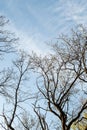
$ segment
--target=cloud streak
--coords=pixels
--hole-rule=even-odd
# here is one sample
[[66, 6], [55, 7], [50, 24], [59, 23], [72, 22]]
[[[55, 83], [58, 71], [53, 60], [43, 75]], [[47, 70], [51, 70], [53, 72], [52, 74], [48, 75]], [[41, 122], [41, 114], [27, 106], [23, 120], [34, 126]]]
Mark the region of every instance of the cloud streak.
[[[10, 29], [17, 34], [20, 39], [20, 44], [19, 48], [22, 48], [30, 52], [32, 50], [36, 51], [38, 53], [43, 53], [48, 52], [48, 48], [46, 47], [44, 42], [46, 41], [50, 41], [49, 42], [55, 38], [57, 38], [60, 33], [66, 33], [77, 24], [82, 24], [86, 25], [87, 23], [87, 4], [86, 0], [80, 1], [82, 0], [57, 0], [50, 0], [50, 2], [47, 2], [47, 0], [44, 0], [43, 2], [36, 0], [34, 0], [30, 1], [26, 0], [25, 4], [23, 0], [15, 1], [15, 3], [14, 4], [14, 0], [10, 0], [9, 3], [7, 0], [3, 0], [4, 14], [6, 13], [8, 16], [8, 18], [12, 19], [14, 25], [11, 25]], [[7, 7], [4, 6], [6, 6], [6, 2], [8, 2]], [[5, 8], [7, 9], [8, 8], [10, 10], [6, 11]], [[0, 11], [3, 12], [3, 10]]]
[[[64, 22], [70, 22], [70, 19], [73, 23], [74, 22], [78, 24], [81, 22], [84, 23], [86, 23], [87, 19], [87, 14], [86, 16], [87, 12], [87, 5], [86, 0], [82, 1], [78, 0], [77, 1], [73, 0], [65, 0], [67, 1], [63, 0], [59, 0], [59, 3], [58, 1], [54, 7], [53, 12], [58, 14], [58, 16], [63, 18]], [[61, 19], [60, 20], [61, 22]]]
[[36, 52], [38, 54], [43, 54], [44, 55], [49, 52], [47, 48], [46, 50], [46, 43], [45, 45], [44, 40], [41, 34], [37, 33], [38, 34], [34, 33], [32, 36], [30, 33], [22, 31], [23, 30], [20, 30], [14, 26], [16, 25], [13, 24], [13, 22], [10, 22], [9, 26], [7, 26], [7, 30], [9, 30], [11, 32], [15, 32], [15, 36], [19, 38], [17, 49], [19, 50], [23, 50], [27, 52], [28, 53], [32, 53], [32, 51]]
[[[82, 0], [59, 0], [55, 2], [53, 2], [55, 3], [48, 8], [48, 9], [51, 15], [51, 22], [49, 22], [49, 27], [56, 32], [55, 35], [58, 32], [64, 32], [70, 30], [72, 27], [78, 24], [87, 24], [87, 4], [86, 0], [80, 1]], [[64, 27], [64, 31], [63, 30]]]

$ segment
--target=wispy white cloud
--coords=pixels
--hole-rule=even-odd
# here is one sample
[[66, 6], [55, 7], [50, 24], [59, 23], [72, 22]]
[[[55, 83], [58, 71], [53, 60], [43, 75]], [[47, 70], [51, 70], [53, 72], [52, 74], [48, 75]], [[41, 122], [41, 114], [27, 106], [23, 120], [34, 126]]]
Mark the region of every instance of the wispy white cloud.
[[71, 19], [73, 23], [74, 22], [78, 24], [81, 22], [84, 23], [86, 23], [87, 19], [87, 14], [86, 16], [87, 12], [87, 4], [86, 0], [83, 1], [79, 0], [75, 1], [77, 0], [65, 0], [67, 1], [63, 0], [59, 0], [55, 6], [53, 10], [55, 12], [53, 13], [58, 13], [59, 16], [63, 17], [64, 21], [65, 22], [69, 21], [69, 23]]
[[11, 30], [17, 34], [20, 39], [20, 44], [19, 48], [22, 48], [26, 50], [26, 51], [30, 51], [32, 50], [37, 52], [38, 53], [43, 53], [48, 52], [48, 48], [45, 45], [44, 41], [48, 41], [52, 40], [58, 36], [61, 32], [63, 33], [67, 33], [71, 28], [77, 24], [87, 24], [87, 4], [86, 0], [80, 1], [82, 0], [57, 0], [54, 1], [50, 0], [52, 2], [48, 2], [45, 0], [42, 5], [41, 1], [38, 2], [38, 0], [32, 1], [26, 1], [24, 4], [23, 0], [15, 1], [15, 4], [13, 0], [9, 0], [8, 5], [8, 6], [10, 13], [8, 12], [10, 15], [13, 15], [9, 17], [11, 18], [12, 17], [14, 25], [10, 26]]
[[86, 23], [87, 17], [86, 12], [87, 14], [87, 4], [83, 3], [76, 3], [75, 1], [70, 3], [69, 1], [67, 4], [68, 7], [66, 11], [66, 15], [68, 19], [72, 20], [78, 24], [81, 23]]
[[59, 0], [55, 2], [54, 3], [54, 4], [49, 7], [48, 8], [49, 11], [51, 15], [51, 22], [49, 22], [49, 27], [53, 29], [55, 33], [56, 32], [64, 32], [65, 34], [65, 30], [67, 31], [71, 29], [71, 28], [77, 24], [85, 24], [86, 26], [87, 22], [87, 4], [86, 0], [80, 1], [82, 0]]
[[7, 26], [7, 28], [10, 32], [14, 32], [15, 33], [15, 37], [18, 37], [19, 39], [17, 49], [19, 50], [23, 50], [27, 52], [28, 53], [32, 53], [32, 51], [36, 52], [37, 54], [41, 54], [46, 55], [44, 54], [48, 53], [48, 48], [47, 50], [46, 45], [44, 41], [43, 39], [42, 41], [43, 38], [41, 34], [37, 33], [38, 34], [34, 34], [32, 35], [28, 33], [30, 32], [25, 32], [22, 30], [20, 30], [14, 26], [16, 25], [13, 24], [13, 22], [10, 22], [9, 26]]

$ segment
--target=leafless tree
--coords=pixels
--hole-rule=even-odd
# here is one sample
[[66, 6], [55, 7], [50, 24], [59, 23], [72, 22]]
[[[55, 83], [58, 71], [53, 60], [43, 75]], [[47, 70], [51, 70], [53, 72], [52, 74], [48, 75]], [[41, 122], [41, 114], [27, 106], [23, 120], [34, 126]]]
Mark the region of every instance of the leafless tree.
[[22, 118], [21, 119], [18, 117], [20, 122], [19, 127], [20, 128], [16, 130], [21, 130], [19, 129], [24, 130], [39, 130], [39, 121], [40, 120], [36, 119], [36, 117], [31, 116], [34, 114], [30, 115], [32, 114], [28, 113], [28, 111], [27, 111], [22, 114]]
[[[3, 105], [3, 111], [1, 115], [0, 115], [3, 120], [1, 124], [0, 122], [1, 127], [5, 130], [16, 130], [18, 126], [17, 122], [19, 121], [21, 123], [21, 127], [25, 130], [52, 130], [60, 130], [58, 129], [66, 130], [70, 130], [72, 127], [73, 123], [78, 122], [82, 119], [83, 119], [83, 113], [85, 113], [87, 109], [87, 86], [86, 88], [87, 80], [87, 29], [81, 26], [80, 25], [76, 31], [72, 30], [72, 36], [69, 37], [64, 35], [60, 36], [57, 43], [52, 45], [53, 53], [46, 56], [38, 56], [34, 54], [28, 56], [23, 52], [22, 51], [17, 60], [13, 61], [13, 67], [6, 69], [0, 69], [0, 95], [4, 97], [5, 97], [6, 101]], [[35, 113], [38, 119], [37, 123], [35, 124], [34, 120], [29, 120], [28, 116], [22, 115], [22, 113], [26, 112], [24, 103], [29, 99], [31, 98], [29, 95], [29, 90], [27, 90], [26, 83], [29, 79], [28, 75], [31, 70], [35, 73], [37, 73], [36, 85], [38, 89], [36, 96], [35, 104], [33, 104], [34, 110]], [[8, 21], [2, 16], [0, 16], [0, 54], [1, 58], [5, 53], [13, 52], [13, 43], [15, 43], [17, 39], [13, 38], [11, 33], [5, 30], [3, 30], [3, 28]]]
[[[0, 16], [0, 63], [2, 63], [3, 62], [4, 54], [11, 53], [16, 51], [15, 48], [15, 43], [16, 43], [18, 39], [16, 38], [15, 37], [15, 36], [6, 29], [6, 23], [7, 25], [9, 21], [3, 16]], [[10, 73], [8, 69], [6, 72], [6, 70], [3, 65], [2, 67], [1, 65], [0, 70], [0, 94], [4, 95], [5, 97], [7, 94], [5, 90], [7, 89], [5, 87], [8, 82], [10, 78], [11, 70]]]
[[[9, 32], [6, 28], [6, 23], [7, 25], [9, 21], [3, 16], [0, 16], [0, 60], [2, 63], [2, 59], [4, 55], [5, 54], [15, 52], [15, 46], [14, 46], [18, 39], [16, 38], [15, 38], [14, 34]], [[14, 71], [13, 73], [13, 69], [6, 69], [2, 66], [1, 65], [0, 72], [0, 96], [3, 96], [7, 99], [13, 99], [11, 94], [10, 92], [12, 85], [11, 83]], [[16, 89], [15, 87], [15, 98], [14, 105], [15, 103], [14, 108], [14, 109], [12, 113], [12, 116], [9, 122], [8, 123], [8, 119], [4, 113], [4, 106], [3, 109], [3, 116], [5, 120], [6, 124], [8, 127], [8, 128], [13, 129], [11, 125], [14, 119], [15, 114], [16, 110], [17, 102], [17, 95], [18, 91], [21, 78], [21, 76], [19, 80], [18, 86], [16, 84], [14, 85], [18, 87]], [[6, 127], [2, 125], [4, 128]], [[15, 65], [16, 67], [16, 64]]]
[[2, 116], [4, 119], [4, 124], [5, 124], [4, 126], [2, 125], [6, 130], [15, 130], [16, 125], [15, 127], [14, 123], [18, 124], [17, 123], [17, 119], [19, 120], [21, 116], [21, 112], [26, 110], [23, 109], [23, 103], [27, 100], [29, 99], [29, 95], [28, 95], [29, 93], [27, 91], [26, 85], [24, 85], [24, 83], [26, 84], [25, 80], [26, 81], [27, 81], [29, 77], [28, 78], [28, 73], [30, 69], [30, 63], [25, 54], [25, 53], [22, 52], [20, 57], [15, 61], [13, 63], [14, 67], [13, 65], [12, 71], [10, 70], [9, 69], [10, 73], [10, 79], [7, 85], [7, 82], [6, 85], [6, 92], [8, 95], [6, 97], [8, 101], [8, 102], [7, 106], [6, 103], [3, 107], [3, 111]]
[[[23, 113], [26, 111], [25, 108], [26, 105], [24, 105], [25, 101], [27, 101], [29, 98], [30, 100], [28, 88], [26, 86], [26, 82], [29, 81], [29, 76], [30, 64], [29, 60], [27, 56], [28, 55], [24, 53], [26, 52], [21, 51], [20, 54], [16, 52], [17, 55], [16, 55], [13, 57], [14, 59], [17, 57], [17, 59], [13, 61], [13, 58], [12, 61], [11, 62], [13, 63], [12, 66], [5, 68], [2, 66], [1, 65], [0, 72], [0, 96], [2, 101], [2, 96], [4, 97], [3, 102], [3, 110], [1, 115], [0, 113], [0, 117], [2, 120], [0, 123], [1, 128], [2, 128], [5, 130], [13, 130], [17, 129], [18, 121], [20, 122], [23, 129], [25, 129], [30, 130], [33, 126], [32, 121], [30, 124], [28, 121], [26, 116], [26, 119], [24, 115], [22, 118], [22, 111]], [[0, 61], [2, 62], [2, 57], [3, 57], [5, 53], [7, 58], [7, 53], [10, 53], [10, 56], [12, 56], [16, 50], [15, 49], [15, 44], [18, 40], [18, 38], [15, 38], [13, 33], [10, 33], [6, 28], [6, 23], [7, 25], [9, 21], [3, 16], [0, 16], [0, 59], [1, 57]], [[23, 122], [22, 120], [23, 117]], [[5, 98], [5, 102], [4, 100]]]
[[[32, 56], [30, 56], [32, 65], [35, 73], [36, 71], [38, 75], [38, 77], [36, 83], [39, 91], [36, 105], [35, 106], [35, 112], [40, 120], [42, 125], [42, 119], [41, 112], [44, 113], [43, 111], [47, 112], [49, 116], [51, 112], [54, 115], [53, 118], [55, 117], [57, 118], [59, 123], [62, 130], [70, 130], [72, 126], [73, 123], [77, 120], [81, 118], [82, 114], [87, 108], [87, 95], [83, 92], [84, 89], [86, 93], [87, 91], [87, 64], [87, 29], [82, 27], [83, 26], [79, 26], [76, 31], [72, 30], [72, 35], [73, 36], [69, 37], [63, 35], [58, 38], [58, 42], [52, 46], [54, 53], [46, 56], [37, 56], [36, 54], [32, 54]], [[45, 117], [45, 122], [49, 122]], [[44, 130], [43, 126], [42, 126], [42, 130]], [[54, 128], [57, 129], [57, 128], [58, 127]]]
[[8, 24], [9, 20], [7, 20], [4, 16], [0, 16], [0, 55], [4, 55], [2, 54], [7, 53], [14, 51], [13, 47], [17, 41], [18, 39], [19, 38], [15, 38], [14, 34], [10, 32], [6, 29], [6, 25]]

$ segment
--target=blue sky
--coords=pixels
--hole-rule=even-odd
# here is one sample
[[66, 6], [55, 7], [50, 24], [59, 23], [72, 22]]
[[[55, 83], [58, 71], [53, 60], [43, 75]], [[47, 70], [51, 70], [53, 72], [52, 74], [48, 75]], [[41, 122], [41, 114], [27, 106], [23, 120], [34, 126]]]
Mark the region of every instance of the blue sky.
[[25, 50], [30, 51], [32, 50], [37, 52], [38, 53], [43, 53], [48, 52], [48, 47], [46, 46], [46, 42], [48, 43], [58, 37], [59, 34], [63, 33], [65, 34], [69, 32], [71, 28], [75, 27], [78, 24], [82, 24], [86, 26], [87, 24], [87, 4], [86, 0], [0, 0], [0, 14], [6, 16], [9, 20], [10, 18], [9, 30], [16, 33], [16, 34], [20, 39], [20, 44], [19, 48], [25, 48]]
[[[64, 33], [64, 34], [69, 33], [70, 29], [74, 27], [79, 24], [83, 24], [83, 25], [87, 26], [87, 0], [0, 0], [0, 15], [3, 15], [7, 17], [10, 21], [8, 28], [11, 32], [15, 32], [15, 33], [20, 39], [19, 44], [20, 42], [19, 48], [23, 49], [26, 51], [31, 52], [32, 50], [40, 54], [45, 54], [49, 52], [49, 49], [47, 45], [46, 47], [46, 42], [48, 43], [51, 41], [55, 41], [59, 34]], [[8, 58], [4, 61], [7, 63], [8, 62]], [[1, 66], [3, 66], [1, 62]]]

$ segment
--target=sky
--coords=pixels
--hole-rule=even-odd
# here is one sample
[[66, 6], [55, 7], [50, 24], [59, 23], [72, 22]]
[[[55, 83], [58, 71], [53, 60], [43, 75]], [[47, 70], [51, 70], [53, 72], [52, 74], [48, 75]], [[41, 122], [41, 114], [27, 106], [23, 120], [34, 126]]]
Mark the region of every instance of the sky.
[[45, 53], [49, 53], [49, 47], [45, 44], [50, 43], [53, 41], [62, 33], [66, 34], [69, 33], [70, 29], [74, 27], [79, 24], [82, 24], [86, 26], [87, 22], [87, 1], [85, 0], [0, 0], [0, 15], [2, 15], [6, 16], [6, 18], [10, 20], [9, 27], [8, 29], [15, 33], [20, 39], [20, 43], [19, 48], [24, 49], [29, 52], [32, 51], [36, 51], [34, 52], [45, 54]]
[[[28, 52], [31, 53], [29, 52], [33, 51], [39, 54], [45, 54], [49, 53], [50, 48], [45, 44], [55, 41], [56, 38], [62, 33], [66, 34], [70, 32], [71, 29], [80, 24], [87, 26], [87, 0], [0, 0], [0, 15], [2, 15], [9, 19], [10, 21], [8, 25], [8, 30], [15, 33], [18, 38], [19, 36], [19, 44], [18, 49], [23, 49]], [[7, 63], [8, 61], [8, 59], [4, 61]], [[2, 63], [0, 63], [1, 67], [2, 65]]]

